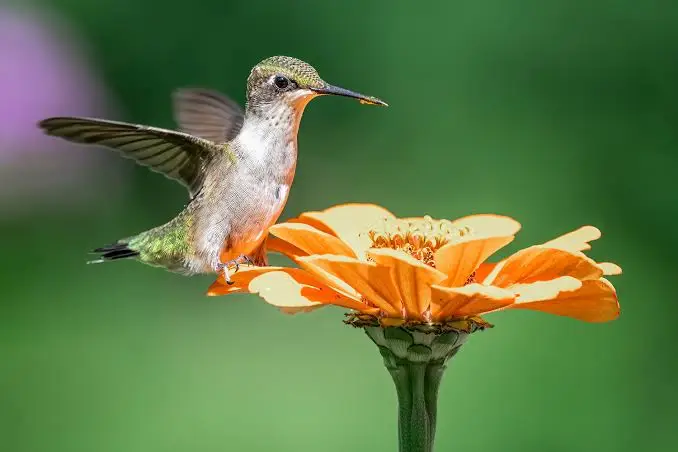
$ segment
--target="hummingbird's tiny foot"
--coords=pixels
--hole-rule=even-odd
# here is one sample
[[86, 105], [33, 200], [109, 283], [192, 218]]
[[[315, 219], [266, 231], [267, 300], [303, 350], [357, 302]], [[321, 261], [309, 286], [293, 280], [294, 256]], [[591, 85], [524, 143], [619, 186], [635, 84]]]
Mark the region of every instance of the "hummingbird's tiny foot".
[[230, 277], [230, 272], [228, 268], [228, 264], [226, 263], [221, 263], [217, 264], [215, 269], [217, 273], [222, 272], [225, 280], [228, 285], [230, 285], [234, 284]]
[[246, 264], [254, 266], [253, 260], [246, 255], [242, 254], [236, 258], [226, 262], [223, 265], [226, 267], [234, 266], [235, 267], [235, 271], [238, 271], [241, 264]]
[[255, 265], [252, 259], [249, 257], [245, 255], [242, 255], [238, 257], [244, 261], [243, 263], [245, 263], [251, 266], [255, 266]]
[[223, 271], [224, 278], [227, 284], [230, 285], [234, 284], [230, 277], [230, 273], [229, 269], [230, 265], [235, 267], [233, 273], [238, 272], [240, 264], [246, 263], [250, 265], [254, 266], [252, 259], [247, 256], [243, 254], [234, 259], [227, 261], [228, 262], [218, 264], [218, 270]]
[[[224, 265], [223, 268], [223, 272], [224, 278], [227, 284], [230, 285], [234, 284], [230, 276], [230, 272], [227, 265]], [[236, 266], [236, 270], [237, 272], [237, 268]]]

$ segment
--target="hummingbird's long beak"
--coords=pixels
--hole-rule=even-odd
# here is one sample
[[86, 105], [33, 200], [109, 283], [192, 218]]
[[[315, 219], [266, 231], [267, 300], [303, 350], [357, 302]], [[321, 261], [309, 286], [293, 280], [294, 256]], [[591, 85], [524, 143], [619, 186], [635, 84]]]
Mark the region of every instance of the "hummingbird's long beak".
[[326, 84], [325, 86], [317, 88], [310, 88], [316, 93], [322, 95], [335, 95], [349, 97], [357, 99], [363, 104], [375, 105], [382, 106], [388, 106], [387, 103], [375, 97], [369, 96], [364, 95], [356, 92], [332, 85]]

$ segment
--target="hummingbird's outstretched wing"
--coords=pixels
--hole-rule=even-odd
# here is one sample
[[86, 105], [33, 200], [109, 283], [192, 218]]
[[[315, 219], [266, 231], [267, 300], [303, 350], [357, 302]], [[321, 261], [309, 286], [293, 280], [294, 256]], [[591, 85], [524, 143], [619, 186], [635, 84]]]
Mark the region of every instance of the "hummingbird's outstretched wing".
[[241, 107], [234, 101], [215, 91], [199, 88], [182, 88], [173, 93], [174, 118], [182, 131], [218, 143], [231, 141], [237, 134], [243, 125], [244, 113]]
[[117, 151], [123, 156], [179, 182], [187, 187], [192, 197], [198, 192], [203, 180], [204, 168], [216, 148], [213, 142], [192, 135], [154, 127], [91, 118], [71, 117], [54, 117], [40, 121], [39, 126], [49, 135], [60, 137], [72, 142], [105, 146]]

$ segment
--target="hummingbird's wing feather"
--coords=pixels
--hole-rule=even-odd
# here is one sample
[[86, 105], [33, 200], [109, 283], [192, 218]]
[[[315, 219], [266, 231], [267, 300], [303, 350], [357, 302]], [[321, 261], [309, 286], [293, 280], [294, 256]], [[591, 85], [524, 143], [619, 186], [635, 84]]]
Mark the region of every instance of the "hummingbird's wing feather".
[[211, 141], [183, 133], [154, 127], [91, 118], [69, 117], [55, 117], [43, 120], [38, 125], [49, 135], [60, 137], [72, 142], [105, 146], [116, 150], [123, 156], [179, 182], [188, 188], [192, 197], [200, 188], [205, 167], [216, 147]]
[[236, 102], [215, 91], [199, 88], [184, 88], [174, 92], [173, 97], [174, 117], [182, 131], [218, 143], [229, 142], [236, 136], [242, 126], [244, 118], [244, 111]]

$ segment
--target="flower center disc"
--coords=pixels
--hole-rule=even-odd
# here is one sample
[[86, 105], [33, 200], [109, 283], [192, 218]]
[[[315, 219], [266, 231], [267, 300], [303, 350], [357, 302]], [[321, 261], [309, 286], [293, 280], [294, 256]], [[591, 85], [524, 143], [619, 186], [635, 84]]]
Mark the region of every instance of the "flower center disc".
[[428, 216], [416, 219], [385, 219], [377, 226], [369, 230], [368, 234], [372, 244], [371, 248], [389, 248], [403, 251], [429, 266], [435, 267], [434, 256], [435, 252], [446, 244], [454, 242], [473, 233], [469, 227], [456, 227], [448, 220], [435, 220]]

